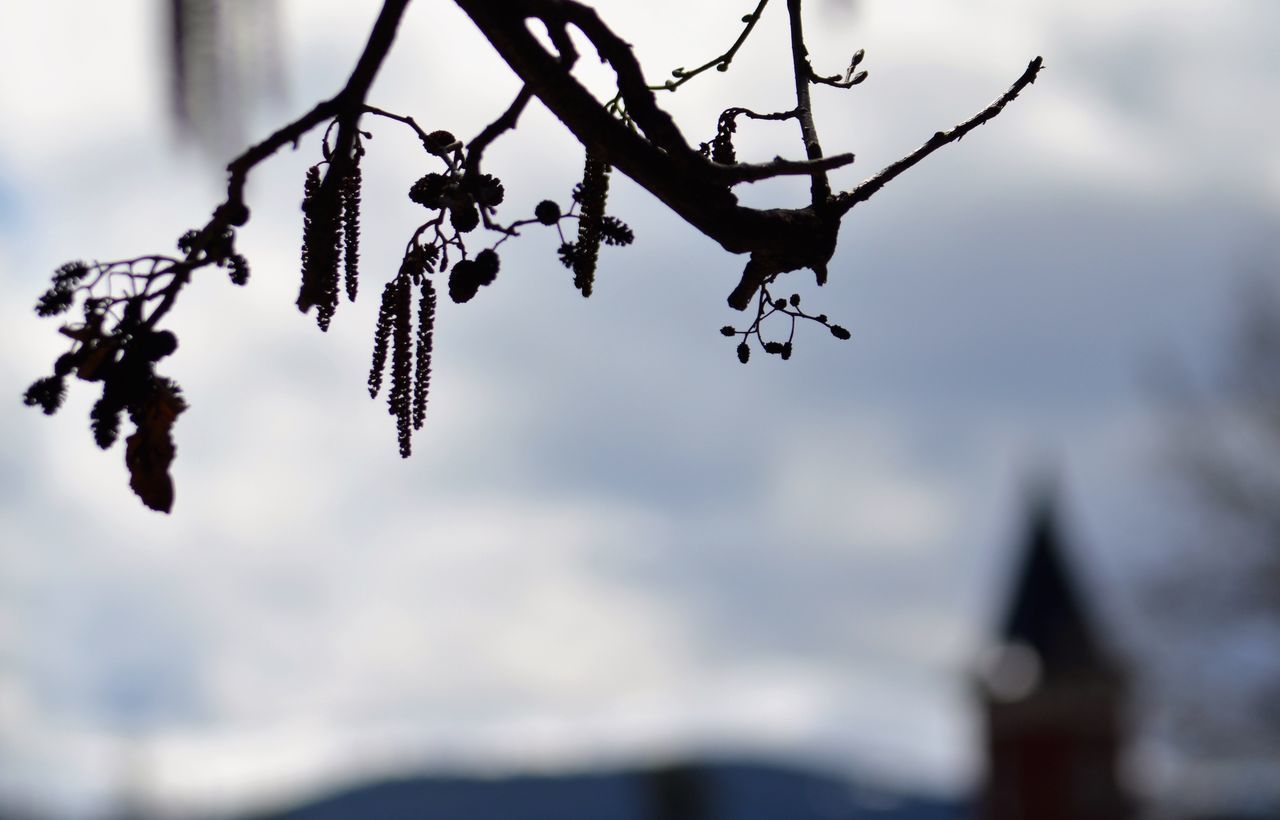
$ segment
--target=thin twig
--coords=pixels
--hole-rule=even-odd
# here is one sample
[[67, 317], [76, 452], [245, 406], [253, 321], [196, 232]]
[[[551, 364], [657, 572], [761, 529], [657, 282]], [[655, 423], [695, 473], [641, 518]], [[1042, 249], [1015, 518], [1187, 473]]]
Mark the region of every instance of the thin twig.
[[411, 128], [417, 136], [425, 149], [429, 152], [433, 152], [434, 147], [429, 138], [428, 134], [416, 121], [412, 116], [396, 114], [374, 106], [365, 104], [362, 109], [366, 113], [399, 122]]
[[789, 160], [779, 157], [769, 162], [756, 164], [744, 163], [716, 166], [722, 178], [730, 185], [760, 181], [784, 175], [807, 175], [816, 176], [830, 170], [848, 165], [854, 162], [855, 157], [853, 153], [845, 153], [811, 160]]
[[739, 50], [750, 35], [760, 18], [761, 14], [769, 0], [760, 0], [755, 10], [748, 15], [744, 16], [743, 21], [746, 25], [735, 41], [726, 52], [689, 71], [684, 70], [683, 67], [673, 70], [672, 74], [676, 79], [667, 81], [661, 85], [649, 87], [654, 90], [674, 91], [682, 85], [700, 74], [714, 67], [721, 71], [726, 71]]
[[507, 131], [514, 129], [522, 112], [534, 95], [528, 85], [522, 86], [515, 99], [499, 118], [491, 123], [466, 146], [466, 172], [468, 176], [478, 173], [483, 153], [496, 138]]
[[[810, 161], [822, 159], [822, 150], [813, 117], [809, 88], [813, 74], [804, 39], [801, 8], [802, 0], [787, 0], [794, 79], [797, 104], [796, 110], [806, 153]], [[811, 196], [814, 209], [822, 207], [830, 197], [830, 185], [825, 172], [817, 171], [811, 176]]]
[[948, 131], [935, 133], [927, 142], [915, 151], [886, 167], [848, 192], [841, 193], [832, 200], [839, 214], [845, 213], [857, 204], [868, 199], [893, 179], [916, 164], [941, 147], [961, 139], [971, 131], [995, 117], [1029, 85], [1034, 82], [1043, 64], [1042, 57], [1037, 56], [1029, 64], [1024, 72], [1002, 96], [973, 117]]

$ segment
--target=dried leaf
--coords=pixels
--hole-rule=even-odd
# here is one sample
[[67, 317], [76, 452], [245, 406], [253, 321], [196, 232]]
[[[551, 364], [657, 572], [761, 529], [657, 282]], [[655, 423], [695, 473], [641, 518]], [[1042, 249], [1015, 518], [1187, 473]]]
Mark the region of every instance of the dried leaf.
[[176, 386], [166, 379], [156, 379], [150, 393], [136, 406], [131, 408], [131, 415], [138, 429], [126, 439], [125, 461], [130, 474], [130, 486], [148, 508], [167, 513], [171, 511], [174, 497], [174, 488], [169, 469], [176, 452], [171, 432], [174, 421], [187, 407]]

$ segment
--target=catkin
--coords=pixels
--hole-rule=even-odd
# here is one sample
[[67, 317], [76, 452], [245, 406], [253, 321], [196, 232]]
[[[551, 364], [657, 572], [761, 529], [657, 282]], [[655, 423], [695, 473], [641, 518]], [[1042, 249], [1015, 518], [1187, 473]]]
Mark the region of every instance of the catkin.
[[412, 306], [409, 277], [397, 276], [395, 281], [394, 306], [391, 340], [391, 387], [388, 399], [388, 410], [397, 420], [399, 446], [401, 457], [409, 457], [411, 450], [410, 442], [412, 403], [412, 353], [411, 316]]
[[394, 280], [384, 287], [375, 331], [371, 367], [368, 380], [370, 398], [376, 398], [381, 389], [386, 364], [393, 321], [396, 289]]
[[583, 178], [579, 196], [581, 207], [578, 239], [573, 256], [574, 283], [584, 297], [589, 297], [592, 291], [599, 249], [602, 237], [601, 229], [608, 189], [609, 164], [588, 149], [585, 161]]
[[341, 188], [343, 236], [344, 285], [348, 300], [354, 302], [357, 296], [358, 288], [360, 213], [362, 182], [362, 175], [359, 163], [359, 152], [353, 159], [352, 169], [343, 180]]
[[424, 277], [422, 281], [422, 287], [419, 308], [419, 318], [413, 392], [412, 425], [414, 430], [421, 429], [424, 421], [430, 383], [431, 358], [432, 354], [436, 297], [432, 283]]

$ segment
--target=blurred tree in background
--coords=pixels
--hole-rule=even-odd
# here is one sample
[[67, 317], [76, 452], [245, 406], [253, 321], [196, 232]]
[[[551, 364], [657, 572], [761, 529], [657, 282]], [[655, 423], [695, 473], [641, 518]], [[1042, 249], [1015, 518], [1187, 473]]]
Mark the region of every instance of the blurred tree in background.
[[1160, 389], [1172, 411], [1168, 457], [1175, 486], [1200, 518], [1194, 524], [1192, 545], [1166, 556], [1151, 601], [1169, 641], [1162, 652], [1172, 664], [1161, 684], [1167, 691], [1172, 732], [1182, 746], [1203, 759], [1280, 759], [1280, 541], [1280, 294], [1275, 279], [1255, 275], [1242, 283], [1228, 335], [1206, 378], [1196, 380], [1182, 372], [1164, 380]]
[[172, 115], [182, 133], [199, 141], [213, 156], [222, 157], [243, 146], [245, 117], [257, 99], [282, 97], [284, 80], [278, 0], [158, 0], [164, 6]]

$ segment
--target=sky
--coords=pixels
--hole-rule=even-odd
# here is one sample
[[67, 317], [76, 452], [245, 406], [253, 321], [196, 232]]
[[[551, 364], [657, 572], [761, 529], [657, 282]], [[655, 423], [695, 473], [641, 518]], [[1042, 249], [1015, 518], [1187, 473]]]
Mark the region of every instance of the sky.
[[[816, 117], [826, 149], [858, 155], [833, 181], [848, 187], [995, 99], [1037, 54], [1046, 60], [1042, 77], [996, 120], [933, 156], [849, 214], [826, 288], [799, 272], [784, 285], [852, 331], [849, 343], [803, 327], [790, 362], [758, 355], [744, 368], [717, 329], [740, 318], [723, 303], [743, 265], [616, 174], [608, 207], [636, 230], [634, 246], [603, 251], [594, 296], [584, 301], [556, 260], [553, 231], [532, 231], [505, 245], [499, 280], [468, 305], [441, 305], [429, 413], [410, 460], [397, 457], [393, 424], [364, 389], [378, 289], [421, 215], [403, 194], [430, 165], [402, 128], [376, 121], [365, 164], [364, 299], [341, 308], [327, 336], [295, 310], [302, 177], [320, 153], [316, 134], [254, 170], [240, 246], [254, 269], [247, 289], [202, 275], [170, 317], [181, 347], [166, 363], [192, 405], [177, 423], [176, 508], [170, 517], [145, 510], [128, 489], [121, 448], [99, 452], [86, 429], [92, 391], [77, 383], [61, 413], [48, 419], [17, 400], [63, 349], [54, 325], [30, 309], [61, 262], [165, 252], [220, 201], [218, 164], [176, 139], [168, 117], [157, 3], [12, 0], [0, 40], [0, 320], [0, 571], [0, 798], [68, 817], [96, 817], [128, 792], [170, 811], [207, 811], [288, 797], [376, 773], [437, 769], [544, 770], [702, 753], [789, 759], [931, 793], [963, 794], [981, 773], [970, 681], [1001, 607], [1033, 476], [1052, 474], [1077, 563], [1123, 645], [1159, 614], [1144, 610], [1141, 579], [1190, 532], [1168, 511], [1160, 408], [1141, 378], [1153, 361], [1211, 359], [1243, 271], [1275, 265], [1280, 204], [1280, 58], [1274, 47], [1280, 8], [1269, 0], [811, 2], [809, 50], [820, 72], [837, 73], [863, 47], [870, 79], [851, 91], [815, 90]], [[515, 94], [514, 77], [450, 3], [413, 6], [369, 101], [463, 136], [477, 133]], [[281, 7], [286, 95], [255, 112], [246, 131], [262, 136], [341, 86], [379, 4], [292, 0]], [[633, 45], [651, 78], [703, 61], [731, 40], [751, 3], [602, 0], [600, 14]], [[790, 108], [782, 7], [776, 3], [733, 65], [662, 97], [692, 142], [709, 139], [723, 107]], [[581, 147], [537, 104], [485, 157], [506, 185], [508, 216], [565, 196], [581, 172]], [[740, 157], [799, 156], [791, 124], [742, 127]], [[801, 205], [807, 185], [790, 180], [752, 186], [741, 194], [752, 205]]]

